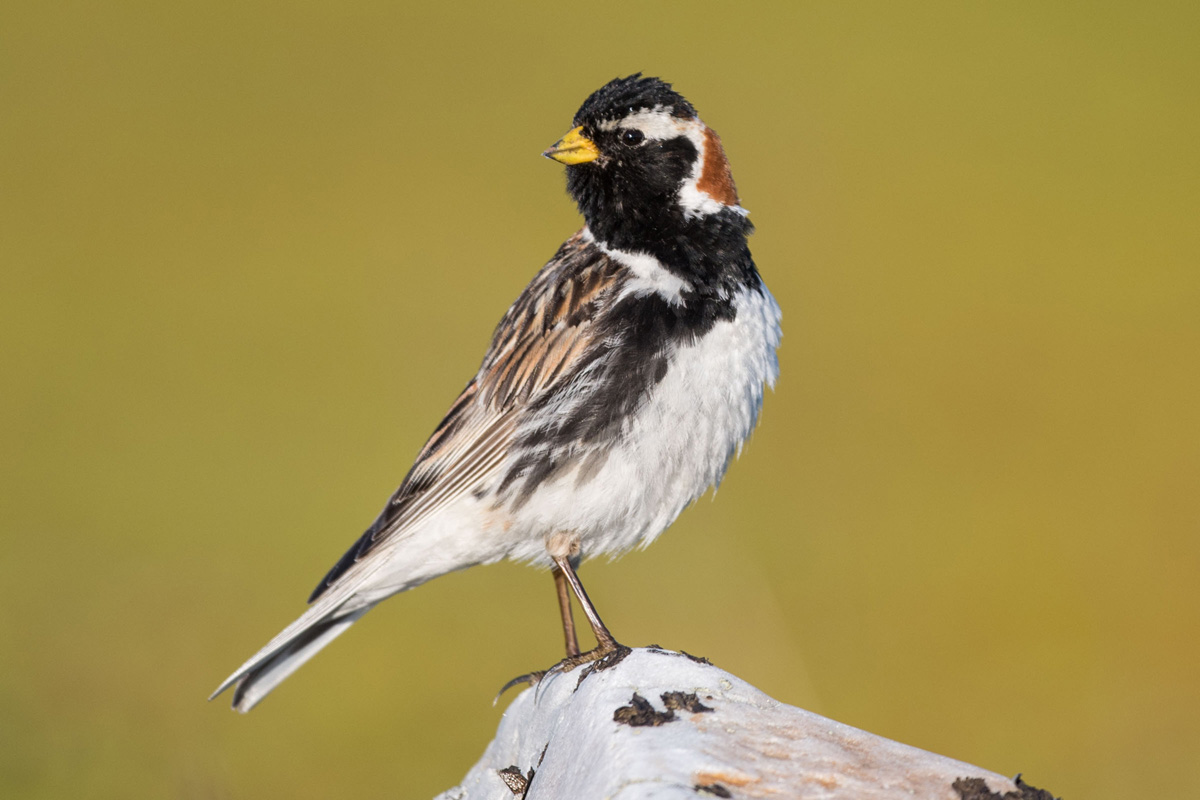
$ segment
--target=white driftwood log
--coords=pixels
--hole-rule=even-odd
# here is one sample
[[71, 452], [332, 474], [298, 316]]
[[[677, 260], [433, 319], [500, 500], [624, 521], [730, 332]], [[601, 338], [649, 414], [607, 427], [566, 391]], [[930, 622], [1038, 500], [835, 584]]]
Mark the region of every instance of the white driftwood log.
[[440, 794], [437, 800], [562, 800], [669, 798], [804, 798], [874, 800], [925, 798], [944, 800], [1053, 800], [1049, 793], [974, 766], [885, 739], [778, 702], [738, 678], [702, 660], [663, 650], [642, 648], [602, 670], [579, 668], [567, 673], [553, 673], [515, 698], [503, 717], [495, 738], [459, 786]]

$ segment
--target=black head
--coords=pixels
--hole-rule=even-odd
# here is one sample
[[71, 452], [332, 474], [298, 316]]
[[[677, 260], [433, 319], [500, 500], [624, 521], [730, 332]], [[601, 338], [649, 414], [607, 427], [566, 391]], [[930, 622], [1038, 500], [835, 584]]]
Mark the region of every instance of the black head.
[[691, 104], [662, 80], [637, 74], [611, 81], [588, 97], [574, 117], [576, 127], [544, 154], [567, 165], [567, 188], [580, 208], [594, 236], [617, 247], [649, 248], [651, 244], [676, 237], [705, 218], [743, 216], [719, 137], [700, 120]]
[[591, 94], [584, 102], [574, 117], [574, 126], [596, 125], [606, 121], [617, 120], [639, 110], [659, 108], [668, 109], [673, 116], [683, 119], [697, 117], [696, 112], [688, 101], [672, 89], [671, 85], [655, 77], [642, 77], [640, 72], [628, 77], [615, 79]]

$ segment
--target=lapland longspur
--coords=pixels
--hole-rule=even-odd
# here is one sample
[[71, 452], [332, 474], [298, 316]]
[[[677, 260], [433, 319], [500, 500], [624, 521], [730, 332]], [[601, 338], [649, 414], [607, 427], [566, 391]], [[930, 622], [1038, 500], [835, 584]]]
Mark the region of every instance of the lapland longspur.
[[[776, 381], [781, 312], [754, 265], [746, 240], [753, 229], [740, 202], [720, 138], [668, 83], [639, 74], [611, 81], [588, 97], [575, 116], [573, 128], [544, 155], [566, 165], [567, 187], [587, 223], [542, 268], [502, 318], [480, 368], [448, 411], [381, 514], [316, 587], [307, 611], [234, 672], [215, 693], [236, 684], [232, 705], [246, 712], [323, 647], [382, 600], [454, 570], [507, 558], [549, 567], [555, 579], [569, 662], [598, 657], [618, 647], [579, 582], [575, 569], [588, 556], [620, 553], [655, 540], [691, 502], [717, 483], [755, 424], [766, 388]], [[597, 649], [580, 656], [572, 619], [570, 592], [579, 600], [597, 639]]]

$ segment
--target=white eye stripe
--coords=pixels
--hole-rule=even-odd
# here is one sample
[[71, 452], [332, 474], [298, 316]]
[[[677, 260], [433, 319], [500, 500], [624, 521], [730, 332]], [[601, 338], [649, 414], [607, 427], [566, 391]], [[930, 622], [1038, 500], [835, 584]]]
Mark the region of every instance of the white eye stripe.
[[643, 133], [647, 139], [664, 140], [678, 137], [682, 135], [695, 141], [702, 141], [703, 126], [697, 118], [682, 119], [672, 115], [669, 108], [660, 107], [650, 109], [643, 109], [620, 119], [604, 121], [597, 126], [601, 131], [612, 131], [620, 129], [635, 129]]

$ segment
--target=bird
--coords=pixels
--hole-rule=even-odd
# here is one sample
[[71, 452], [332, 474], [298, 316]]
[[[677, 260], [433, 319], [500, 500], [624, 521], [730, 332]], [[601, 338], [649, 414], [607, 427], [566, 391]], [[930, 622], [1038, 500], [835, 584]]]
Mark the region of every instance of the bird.
[[[757, 270], [746, 239], [754, 229], [740, 201], [721, 139], [668, 82], [638, 73], [610, 81], [589, 95], [574, 116], [571, 129], [542, 155], [565, 166], [566, 186], [586, 224], [560, 246], [501, 318], [481, 365], [434, 431], [382, 512], [313, 590], [307, 610], [228, 677], [209, 699], [233, 687], [232, 706], [244, 713], [379, 602], [450, 572], [506, 559], [551, 569], [562, 623], [567, 667], [600, 659], [620, 648], [578, 579], [577, 568], [586, 557], [621, 554], [652, 543], [686, 507], [717, 485], [757, 423], [766, 390], [777, 382], [781, 311]], [[581, 654], [572, 613], [572, 594], [586, 616], [598, 645]]]

